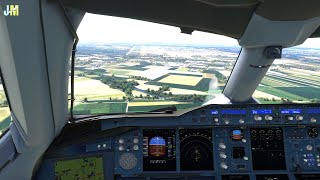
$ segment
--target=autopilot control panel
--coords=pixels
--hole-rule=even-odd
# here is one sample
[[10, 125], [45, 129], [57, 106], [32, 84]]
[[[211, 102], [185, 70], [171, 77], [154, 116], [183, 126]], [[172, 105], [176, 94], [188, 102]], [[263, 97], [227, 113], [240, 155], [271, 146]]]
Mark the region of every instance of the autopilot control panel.
[[68, 125], [47, 151], [43, 161], [34, 179], [117, 179], [121, 180], [164, 179], [185, 179], [249, 180], [315, 180], [320, 179], [320, 105], [312, 104], [282, 104], [280, 105], [208, 105], [186, 111], [179, 111], [172, 114], [137, 114], [122, 116], [102, 116], [94, 120], [90, 120]]

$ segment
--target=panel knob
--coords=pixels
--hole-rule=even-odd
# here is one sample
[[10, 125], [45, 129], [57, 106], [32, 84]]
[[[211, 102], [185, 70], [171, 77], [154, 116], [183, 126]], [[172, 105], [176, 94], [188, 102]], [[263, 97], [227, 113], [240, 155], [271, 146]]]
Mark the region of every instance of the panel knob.
[[226, 159], [227, 157], [227, 156], [224, 152], [220, 152], [220, 156], [221, 158]]
[[297, 114], [296, 119], [299, 121], [303, 120], [303, 116], [298, 115]]
[[254, 118], [256, 121], [261, 121], [262, 119], [262, 117], [258, 115], [255, 115]]
[[273, 117], [269, 115], [266, 115], [265, 117], [265, 121], [266, 120], [270, 121], [273, 120]]
[[117, 141], [121, 144], [124, 143], [124, 139], [121, 138]]
[[139, 139], [138, 138], [134, 138], [133, 141], [134, 143], [138, 143], [139, 141]]
[[222, 169], [228, 169], [228, 167], [225, 163], [221, 163], [220, 166]]
[[306, 148], [308, 151], [312, 151], [313, 147], [312, 145], [307, 145]]
[[310, 122], [314, 123], [318, 121], [314, 118], [312, 118], [311, 117]]
[[226, 149], [226, 145], [224, 143], [220, 143], [219, 146], [221, 149]]
[[290, 121], [294, 120], [295, 119], [291, 116], [287, 116], [286, 119]]

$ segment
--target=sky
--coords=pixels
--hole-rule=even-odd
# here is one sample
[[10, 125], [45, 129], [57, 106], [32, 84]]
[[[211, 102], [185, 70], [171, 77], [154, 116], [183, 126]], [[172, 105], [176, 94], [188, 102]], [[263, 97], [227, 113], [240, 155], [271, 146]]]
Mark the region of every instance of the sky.
[[[191, 35], [180, 33], [180, 28], [171, 26], [130, 19], [116, 17], [99, 15], [91, 14], [87, 13], [81, 23], [77, 31], [78, 35], [80, 39], [80, 43], [99, 42], [110, 43], [114, 42], [119, 43], [164, 43], [185, 44], [187, 45], [192, 44], [207, 45], [230, 46], [238, 46], [238, 43], [236, 39], [230, 38], [225, 36], [202, 32], [196, 31]], [[320, 48], [320, 38], [311, 38], [313, 39], [308, 39], [301, 45], [298, 47], [305, 47]]]

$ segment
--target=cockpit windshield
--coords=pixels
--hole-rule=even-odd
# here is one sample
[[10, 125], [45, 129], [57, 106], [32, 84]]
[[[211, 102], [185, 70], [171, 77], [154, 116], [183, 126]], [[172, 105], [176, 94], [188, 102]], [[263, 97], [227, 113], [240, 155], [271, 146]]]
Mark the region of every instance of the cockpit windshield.
[[[80, 38], [75, 61], [74, 78], [74, 93], [75, 97], [73, 114], [92, 114], [138, 112], [146, 112], [174, 105], [178, 110], [198, 106], [221, 94], [236, 62], [241, 47], [237, 44], [237, 40], [223, 36], [200, 32], [194, 32], [190, 35], [181, 33], [179, 28], [136, 20], [88, 14], [86, 15], [77, 32]], [[305, 102], [314, 102], [320, 100], [320, 74], [320, 69], [315, 65], [319, 63], [320, 49], [297, 48], [284, 50], [283, 59], [276, 60], [254, 94], [255, 98], [262, 103]]]

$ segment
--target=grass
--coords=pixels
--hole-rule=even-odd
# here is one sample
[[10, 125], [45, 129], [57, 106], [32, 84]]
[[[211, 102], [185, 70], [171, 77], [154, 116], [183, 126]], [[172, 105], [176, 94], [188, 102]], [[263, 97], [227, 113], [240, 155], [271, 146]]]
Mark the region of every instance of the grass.
[[126, 111], [127, 103], [125, 102], [106, 102], [102, 103], [81, 103], [74, 107], [74, 114], [94, 114], [111, 113], [125, 113]]
[[116, 75], [128, 75], [126, 74], [132, 72], [130, 70], [120, 69], [111, 69], [111, 68], [107, 70], [108, 73]]
[[279, 96], [277, 97], [293, 100], [297, 100], [301, 99], [302, 100], [306, 100], [306, 98], [300, 96], [284, 91], [283, 90], [271, 87], [261, 86], [260, 86], [256, 89], [258, 90], [275, 96]]
[[278, 87], [275, 89], [279, 89], [288, 93], [295, 94], [295, 95], [303, 97], [309, 99], [313, 99], [315, 98], [320, 99], [320, 88], [310, 87], [293, 87], [295, 88], [287, 87]]
[[202, 78], [203, 77], [182, 76], [184, 75], [170, 75], [164, 78], [157, 82], [165, 83], [174, 84], [186, 85], [190, 86], [194, 86], [198, 84]]

